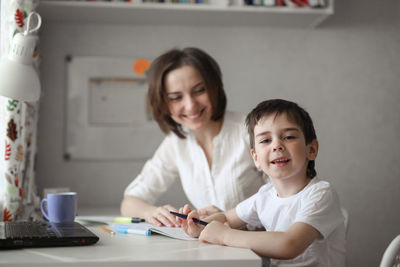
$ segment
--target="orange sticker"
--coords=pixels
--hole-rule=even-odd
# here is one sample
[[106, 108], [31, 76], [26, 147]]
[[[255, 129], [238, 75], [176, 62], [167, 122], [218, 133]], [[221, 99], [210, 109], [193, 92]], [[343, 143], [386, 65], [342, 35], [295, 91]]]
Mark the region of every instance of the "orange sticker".
[[138, 58], [134, 63], [132, 67], [134, 72], [140, 75], [143, 75], [149, 68], [151, 64], [151, 62], [143, 58]]

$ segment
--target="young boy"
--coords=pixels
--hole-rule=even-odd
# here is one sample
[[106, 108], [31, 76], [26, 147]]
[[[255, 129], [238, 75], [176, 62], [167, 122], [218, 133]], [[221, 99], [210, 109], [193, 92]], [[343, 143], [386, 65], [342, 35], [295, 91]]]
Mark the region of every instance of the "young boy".
[[[270, 182], [260, 188], [256, 194], [238, 204], [235, 209], [214, 215], [202, 220], [210, 222], [205, 228], [191, 220], [199, 215], [196, 211], [191, 211], [189, 204], [179, 210], [188, 215], [188, 220], [177, 219], [187, 234], [197, 237], [204, 242], [237, 247], [250, 248], [258, 254], [271, 259], [271, 266], [332, 266], [336, 267], [345, 265], [345, 239], [344, 218], [342, 214], [338, 197], [328, 182], [320, 180], [316, 175], [314, 164], [318, 151], [318, 143], [312, 120], [307, 112], [295, 103], [278, 99], [263, 101], [247, 115], [246, 122], [250, 138], [251, 152], [256, 167], [261, 169], [269, 176]], [[248, 224], [265, 227], [266, 232], [236, 230]]]

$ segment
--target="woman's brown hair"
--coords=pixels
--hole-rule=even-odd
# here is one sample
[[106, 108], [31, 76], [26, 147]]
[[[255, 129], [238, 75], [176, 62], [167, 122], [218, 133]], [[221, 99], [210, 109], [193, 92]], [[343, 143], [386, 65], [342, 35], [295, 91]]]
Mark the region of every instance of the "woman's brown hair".
[[173, 49], [157, 57], [152, 63], [147, 75], [149, 88], [148, 93], [148, 98], [152, 113], [162, 131], [167, 134], [171, 131], [181, 138], [185, 138], [185, 134], [181, 125], [177, 123], [171, 118], [168, 106], [168, 99], [166, 94], [165, 79], [169, 72], [183, 66], [190, 66], [196, 69], [201, 76], [203, 80], [212, 105], [212, 120], [217, 121], [223, 118], [225, 111], [227, 102], [222, 80], [222, 74], [216, 61], [209, 55], [205, 52], [197, 48], [189, 47], [181, 50], [177, 49]]

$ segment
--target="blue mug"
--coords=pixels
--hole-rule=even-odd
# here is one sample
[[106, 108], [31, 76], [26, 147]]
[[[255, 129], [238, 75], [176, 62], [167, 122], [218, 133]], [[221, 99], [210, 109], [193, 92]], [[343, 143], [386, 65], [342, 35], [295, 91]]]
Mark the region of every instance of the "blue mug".
[[41, 201], [41, 210], [44, 216], [48, 221], [56, 223], [67, 222], [73, 222], [75, 219], [77, 207], [77, 194], [74, 192], [67, 192], [63, 193], [48, 194], [46, 198]]

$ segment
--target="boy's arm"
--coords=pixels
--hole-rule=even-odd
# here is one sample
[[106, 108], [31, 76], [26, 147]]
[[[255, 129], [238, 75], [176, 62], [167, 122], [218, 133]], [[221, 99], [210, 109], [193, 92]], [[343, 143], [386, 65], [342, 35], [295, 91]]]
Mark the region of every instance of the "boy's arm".
[[227, 222], [230, 227], [236, 229], [240, 229], [247, 224], [239, 218], [236, 212], [236, 208], [229, 210], [224, 213], [225, 217], [225, 222]]
[[255, 232], [232, 229], [225, 225], [217, 221], [213, 221], [201, 232], [199, 239], [204, 242], [230, 246], [236, 247], [249, 248], [258, 254], [262, 256], [280, 259], [291, 259], [299, 255], [316, 239], [322, 235], [314, 228], [306, 223], [299, 222], [292, 224], [286, 232]]

